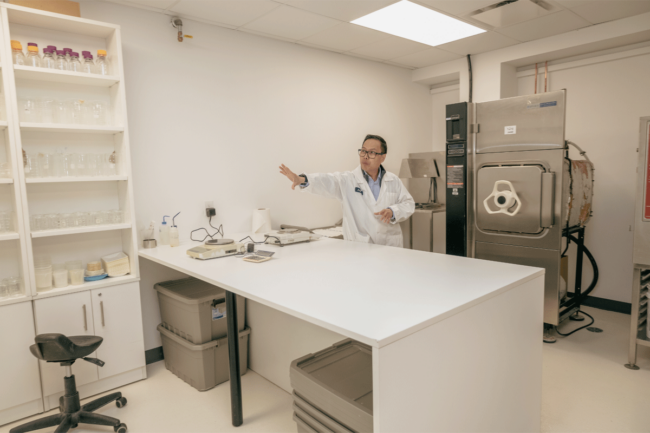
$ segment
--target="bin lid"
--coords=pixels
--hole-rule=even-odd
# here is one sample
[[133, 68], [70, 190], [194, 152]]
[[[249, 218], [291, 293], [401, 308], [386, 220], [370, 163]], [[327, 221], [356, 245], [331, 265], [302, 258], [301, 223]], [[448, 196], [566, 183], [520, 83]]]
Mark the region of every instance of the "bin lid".
[[225, 290], [193, 277], [183, 279], [166, 281], [155, 284], [153, 289], [161, 293], [185, 304], [198, 304], [210, 301], [214, 299], [221, 299], [225, 298]]
[[312, 381], [323, 384], [338, 394], [372, 411], [373, 407], [372, 394], [373, 389], [372, 372], [372, 347], [351, 339], [347, 339], [314, 354], [308, 355], [293, 362], [291, 368], [311, 378]]

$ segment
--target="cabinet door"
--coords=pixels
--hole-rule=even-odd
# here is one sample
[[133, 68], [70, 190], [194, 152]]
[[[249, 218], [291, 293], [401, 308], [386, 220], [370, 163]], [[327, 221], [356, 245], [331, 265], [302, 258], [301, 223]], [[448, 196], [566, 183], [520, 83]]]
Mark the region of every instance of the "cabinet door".
[[124, 285], [95, 290], [91, 291], [93, 307], [95, 335], [103, 337], [104, 341], [97, 351], [98, 357], [106, 363], [104, 367], [99, 368], [99, 378], [102, 379], [145, 366], [144, 345], [139, 283], [131, 283]]
[[[33, 401], [41, 398], [41, 390], [38, 361], [30, 352], [29, 346], [33, 344], [35, 335], [31, 301], [14, 304], [0, 307], [0, 411]], [[4, 423], [0, 418], [0, 424]]]
[[[82, 292], [48, 298], [34, 301], [34, 306], [37, 334], [50, 333], [60, 333], [67, 336], [86, 335], [94, 335], [92, 306], [89, 292]], [[48, 363], [40, 361], [44, 395], [47, 396], [64, 391], [63, 380], [66, 370], [57, 363]], [[77, 386], [93, 382], [98, 380], [97, 366], [79, 359], [72, 367], [72, 371], [75, 376]], [[96, 353], [89, 356], [95, 357]]]

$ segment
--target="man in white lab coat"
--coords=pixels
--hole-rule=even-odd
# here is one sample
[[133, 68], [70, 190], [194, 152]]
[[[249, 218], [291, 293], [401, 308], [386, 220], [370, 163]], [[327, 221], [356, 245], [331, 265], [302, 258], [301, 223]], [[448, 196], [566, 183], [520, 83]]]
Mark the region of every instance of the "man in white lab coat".
[[292, 189], [299, 185], [302, 191], [337, 199], [342, 202], [343, 214], [343, 235], [346, 240], [402, 247], [403, 243], [402, 231], [398, 223], [407, 219], [414, 213], [415, 203], [398, 176], [385, 170], [381, 164], [386, 160], [387, 148], [386, 140], [376, 135], [367, 135], [359, 152], [360, 166], [349, 172], [301, 174], [297, 175], [284, 165], [280, 165], [280, 172], [293, 182]]

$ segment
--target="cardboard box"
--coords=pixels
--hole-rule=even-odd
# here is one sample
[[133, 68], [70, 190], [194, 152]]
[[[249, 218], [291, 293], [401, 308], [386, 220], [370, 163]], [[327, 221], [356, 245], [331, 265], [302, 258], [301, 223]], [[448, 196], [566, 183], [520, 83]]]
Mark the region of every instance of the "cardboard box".
[[80, 17], [80, 5], [79, 3], [67, 0], [7, 0], [8, 3], [20, 6], [32, 8], [76, 17]]

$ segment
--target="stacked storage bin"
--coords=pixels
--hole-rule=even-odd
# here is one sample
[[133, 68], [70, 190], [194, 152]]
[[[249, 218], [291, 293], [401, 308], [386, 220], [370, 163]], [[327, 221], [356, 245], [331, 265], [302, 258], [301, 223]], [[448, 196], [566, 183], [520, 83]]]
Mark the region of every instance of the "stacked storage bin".
[[351, 432], [368, 433], [373, 431], [372, 347], [353, 340], [347, 339], [319, 352], [298, 359], [291, 363], [290, 377], [294, 402], [294, 418], [299, 433], [347, 433]]
[[[166, 368], [192, 386], [200, 391], [205, 391], [229, 379], [229, 360], [228, 356], [225, 290], [194, 278], [187, 278], [159, 283], [153, 287], [158, 293], [162, 322], [157, 328], [161, 335]], [[249, 329], [245, 327], [245, 299], [237, 295], [237, 313], [239, 337], [240, 369], [242, 376], [247, 370]]]

